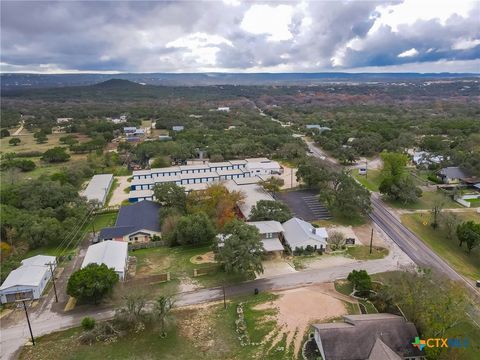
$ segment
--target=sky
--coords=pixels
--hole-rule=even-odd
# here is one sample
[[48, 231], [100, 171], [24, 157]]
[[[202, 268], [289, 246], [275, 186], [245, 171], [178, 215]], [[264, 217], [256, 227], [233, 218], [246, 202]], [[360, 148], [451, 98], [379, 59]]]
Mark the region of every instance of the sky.
[[332, 72], [480, 72], [480, 1], [448, 0], [340, 1], [242, 1], [238, 0], [210, 1], [60, 1], [9, 1], [1, 0], [1, 17], [0, 72], [64, 73], [167, 72]]

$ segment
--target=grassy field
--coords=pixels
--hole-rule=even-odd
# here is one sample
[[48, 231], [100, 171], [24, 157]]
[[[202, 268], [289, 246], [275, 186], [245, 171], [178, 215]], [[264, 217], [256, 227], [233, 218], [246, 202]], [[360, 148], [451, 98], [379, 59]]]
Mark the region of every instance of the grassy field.
[[368, 172], [367, 176], [359, 174], [357, 169], [353, 169], [355, 170], [352, 170], [352, 174], [355, 179], [363, 185], [369, 190], [374, 192], [378, 192], [378, 190], [380, 183], [382, 179], [381, 174], [381, 170], [368, 170]]
[[438, 198], [442, 199], [444, 206], [442, 207], [446, 209], [453, 208], [461, 208], [462, 206], [445, 195], [443, 193], [434, 191], [427, 192], [423, 192], [422, 196], [419, 198], [417, 202], [410, 204], [404, 204], [399, 202], [388, 200], [386, 202], [393, 207], [397, 208], [413, 210], [430, 209], [432, 208]]
[[[33, 133], [23, 130], [19, 136], [13, 136], [0, 139], [0, 149], [2, 152], [14, 152], [39, 151], [43, 152], [53, 147], [58, 146], [66, 146], [60, 143], [59, 139], [70, 134], [51, 134], [47, 135], [47, 142], [42, 144], [38, 144], [33, 136]], [[17, 146], [13, 146], [8, 143], [12, 137], [18, 137], [21, 141]], [[78, 134], [71, 134], [77, 136], [77, 140], [81, 142], [87, 141], [90, 139], [84, 135]]]
[[[280, 359], [291, 359], [296, 357], [290, 348], [285, 348], [285, 336], [273, 345], [272, 340], [275, 336], [267, 339], [267, 334], [275, 334], [277, 326], [276, 322], [273, 318], [276, 310], [255, 310], [255, 306], [274, 299], [275, 295], [264, 293], [256, 296], [238, 297], [228, 302], [227, 309], [223, 309], [223, 304], [218, 303], [209, 307], [177, 309], [173, 311], [174, 321], [170, 322], [170, 327], [165, 338], [160, 337], [156, 332], [148, 329], [137, 334], [133, 333], [121, 338], [117, 341], [112, 343], [99, 343], [89, 346], [80, 344], [77, 339], [82, 332], [81, 328], [75, 328], [37, 338], [37, 345], [33, 347], [25, 347], [19, 357], [23, 360], [44, 359], [67, 359], [71, 360], [98, 359], [173, 359], [265, 359], [269, 360]], [[252, 342], [259, 345], [251, 345], [241, 346], [236, 330], [235, 321], [237, 317], [236, 307], [239, 302], [244, 303], [244, 313], [248, 334]]]
[[[453, 241], [448, 239], [445, 232], [442, 228], [435, 230], [429, 224], [429, 218], [430, 214], [406, 214], [401, 217], [402, 223], [415, 233], [435, 251], [439, 255], [444, 259], [456, 270], [467, 277], [475, 280], [480, 278], [480, 248], [478, 247], [472, 250], [471, 254], [467, 254], [465, 246], [461, 248], [458, 245], [457, 241]], [[474, 212], [457, 213], [459, 217], [464, 221], [469, 220], [480, 221], [480, 216]]]
[[208, 274], [200, 276], [194, 278], [195, 282], [202, 286], [208, 287], [221, 285], [224, 281], [228, 284], [246, 280], [243, 276], [232, 274], [225, 274], [216, 263], [211, 263], [195, 264], [190, 260], [197, 256], [206, 254], [212, 250], [210, 246], [194, 247], [179, 246], [177, 247], [162, 247], [132, 251], [129, 254], [137, 258], [137, 276], [146, 276], [170, 272], [172, 278], [193, 278], [193, 275], [194, 269], [203, 269], [207, 268], [212, 270]]
[[368, 246], [353, 246], [347, 248], [347, 254], [353, 258], [359, 260], [370, 260], [379, 259], [383, 258], [388, 255], [388, 249], [383, 248], [379, 247], [372, 247], [372, 252], [370, 255], [370, 250]]

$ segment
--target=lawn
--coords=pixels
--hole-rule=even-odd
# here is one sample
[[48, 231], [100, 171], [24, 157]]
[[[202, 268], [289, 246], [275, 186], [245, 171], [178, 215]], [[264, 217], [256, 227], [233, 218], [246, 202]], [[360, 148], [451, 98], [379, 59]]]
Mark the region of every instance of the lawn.
[[346, 252], [353, 258], [359, 260], [368, 260], [381, 259], [388, 255], [388, 249], [379, 247], [372, 247], [372, 251], [371, 255], [369, 246], [360, 246], [356, 246], [348, 247]]
[[439, 198], [443, 200], [443, 209], [457, 208], [461, 208], [462, 206], [447, 196], [440, 192], [432, 191], [428, 192], [423, 192], [422, 196], [415, 203], [409, 204], [404, 204], [397, 201], [386, 200], [386, 202], [393, 207], [397, 208], [413, 210], [430, 209], [434, 206], [435, 202]]
[[[442, 228], [435, 230], [429, 225], [430, 221], [430, 214], [406, 214], [401, 217], [402, 223], [415, 233], [426, 243], [440, 256], [444, 259], [456, 270], [463, 275], [474, 280], [480, 279], [480, 247], [475, 248], [470, 254], [467, 254], [465, 246], [461, 248], [458, 245], [457, 241], [453, 241], [448, 239], [445, 232]], [[456, 213], [464, 221], [469, 220], [480, 221], [480, 216], [472, 212]]]
[[369, 190], [373, 192], [378, 192], [379, 186], [382, 179], [381, 172], [381, 170], [368, 170], [368, 171], [367, 175], [361, 175], [358, 173], [358, 169], [353, 169], [352, 172], [353, 177], [364, 186]]
[[96, 215], [90, 226], [93, 229], [97, 232], [106, 227], [111, 227], [115, 224], [118, 213], [117, 211], [112, 211], [114, 212], [103, 213]]
[[[275, 295], [263, 293], [256, 296], [252, 295], [234, 298], [227, 302], [227, 309], [223, 309], [223, 303], [218, 303], [208, 307], [175, 309], [173, 313], [174, 321], [170, 321], [170, 327], [165, 338], [160, 337], [155, 331], [146, 330], [137, 334], [133, 333], [126, 336], [113, 343], [99, 343], [89, 346], [80, 344], [77, 339], [83, 330], [79, 327], [39, 337], [35, 347], [25, 347], [19, 356], [22, 360], [45, 359], [67, 359], [71, 360], [98, 359], [106, 360], [111, 359], [224, 359], [294, 359], [292, 352], [285, 349], [279, 352], [278, 348], [284, 346], [285, 338], [279, 339], [276, 344], [272, 344], [272, 339], [265, 337], [278, 327], [275, 320], [270, 317], [276, 314], [273, 310], [254, 310], [255, 306], [274, 299]], [[252, 342], [259, 343], [264, 340], [264, 344], [241, 346], [236, 329], [235, 321], [238, 317], [236, 309], [239, 302], [244, 303], [244, 313], [248, 334]]]
[[229, 284], [247, 280], [244, 276], [233, 274], [225, 274], [216, 263], [212, 263], [194, 264], [191, 259], [208, 252], [212, 251], [211, 246], [191, 247], [187, 246], [169, 247], [165, 246], [156, 248], [136, 250], [129, 253], [137, 258], [137, 276], [146, 276], [170, 272], [172, 279], [179, 278], [193, 278], [193, 273], [194, 269], [203, 269], [208, 268], [213, 270], [210, 273], [200, 276], [194, 278], [195, 282], [203, 287], [209, 287], [222, 285], [224, 283]]

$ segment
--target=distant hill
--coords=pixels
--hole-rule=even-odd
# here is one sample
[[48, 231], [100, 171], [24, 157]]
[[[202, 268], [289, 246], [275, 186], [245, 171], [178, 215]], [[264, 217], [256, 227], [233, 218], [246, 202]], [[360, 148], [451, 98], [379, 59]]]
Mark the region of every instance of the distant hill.
[[113, 89], [130, 88], [137, 89], [143, 86], [143, 85], [137, 83], [129, 80], [119, 79], [109, 79], [111, 80], [104, 81], [93, 85], [94, 87], [102, 89]]
[[33, 88], [63, 87], [91, 85], [101, 83], [97, 86], [103, 87], [118, 86], [120, 82], [124, 84], [129, 83], [133, 86], [142, 86], [141, 84], [153, 85], [176, 86], [236, 85], [312, 85], [324, 83], [351, 82], [386, 82], [415, 81], [433, 79], [478, 78], [480, 74], [460, 73], [433, 73], [429, 74], [413, 73], [338, 73], [250, 73], [246, 74], [232, 73], [140, 73], [108, 74], [30, 74], [8, 73], [0, 74], [2, 90]]

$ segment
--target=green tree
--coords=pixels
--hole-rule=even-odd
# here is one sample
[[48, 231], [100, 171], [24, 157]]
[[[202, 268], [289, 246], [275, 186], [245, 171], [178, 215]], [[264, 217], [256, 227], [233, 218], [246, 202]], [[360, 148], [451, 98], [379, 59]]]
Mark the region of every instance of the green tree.
[[225, 225], [223, 234], [224, 242], [218, 244], [218, 250], [216, 256], [217, 261], [222, 262], [227, 273], [240, 273], [252, 278], [258, 273], [263, 273], [262, 257], [263, 251], [263, 245], [257, 228], [238, 220], [233, 220]]
[[73, 273], [68, 280], [67, 289], [67, 294], [79, 300], [90, 302], [97, 304], [101, 299], [112, 291], [113, 287], [118, 281], [118, 276], [113, 269], [108, 268], [105, 264], [97, 265], [99, 264], [89, 264], [84, 268]]
[[473, 221], [468, 221], [460, 224], [457, 228], [457, 237], [459, 241], [460, 248], [465, 242], [467, 247], [468, 253], [470, 253], [472, 249], [480, 245], [480, 223], [476, 223]]
[[315, 188], [322, 187], [326, 183], [331, 180], [332, 174], [328, 170], [324, 168], [323, 164], [317, 159], [310, 157], [303, 162], [299, 165], [296, 175], [297, 177], [297, 181], [303, 181], [308, 187]]
[[202, 212], [193, 214], [181, 217], [178, 221], [171, 240], [175, 243], [182, 245], [198, 245], [208, 243], [212, 241], [216, 235], [215, 228], [210, 218], [205, 213]]
[[411, 175], [407, 174], [405, 170], [408, 159], [407, 155], [399, 153], [383, 152], [381, 155], [384, 164], [382, 172], [383, 179], [380, 184], [379, 189], [380, 193], [387, 195], [391, 199], [399, 201], [404, 204], [416, 202], [422, 194], [421, 189], [415, 185], [415, 183]]
[[9, 144], [15, 146], [16, 146], [22, 141], [18, 138], [12, 138], [9, 140]]
[[353, 285], [356, 291], [358, 291], [361, 293], [366, 293], [372, 290], [372, 284], [370, 275], [364, 270], [354, 270], [348, 274], [347, 280], [351, 282]]
[[43, 131], [42, 130], [35, 132], [34, 135], [33, 135], [36, 140], [36, 142], [40, 144], [45, 143], [46, 143], [48, 139], [46, 133]]
[[172, 207], [178, 209], [182, 213], [184, 213], [186, 208], [186, 202], [187, 198], [184, 188], [174, 183], [163, 183], [159, 184], [156, 184], [153, 191], [155, 199], [165, 207]]
[[9, 137], [10, 135], [10, 133], [8, 129], [1, 129], [0, 132], [0, 138]]
[[266, 180], [262, 181], [260, 184], [263, 188], [265, 191], [272, 193], [275, 197], [275, 193], [279, 191], [280, 189], [284, 184], [284, 180], [280, 178], [272, 176]]
[[69, 160], [70, 156], [70, 155], [66, 153], [66, 149], [61, 147], [55, 147], [51, 149], [50, 149], [45, 152], [41, 158], [43, 161], [51, 163], [65, 162]]
[[278, 201], [264, 200], [259, 200], [252, 208], [250, 217], [249, 221], [256, 221], [273, 220], [281, 222], [285, 222], [292, 217], [292, 213], [286, 204]]
[[359, 184], [350, 176], [344, 172], [333, 175], [333, 180], [329, 183], [328, 187], [323, 188], [320, 193], [320, 199], [326, 202], [329, 208], [343, 216], [366, 216], [371, 210], [370, 192]]

